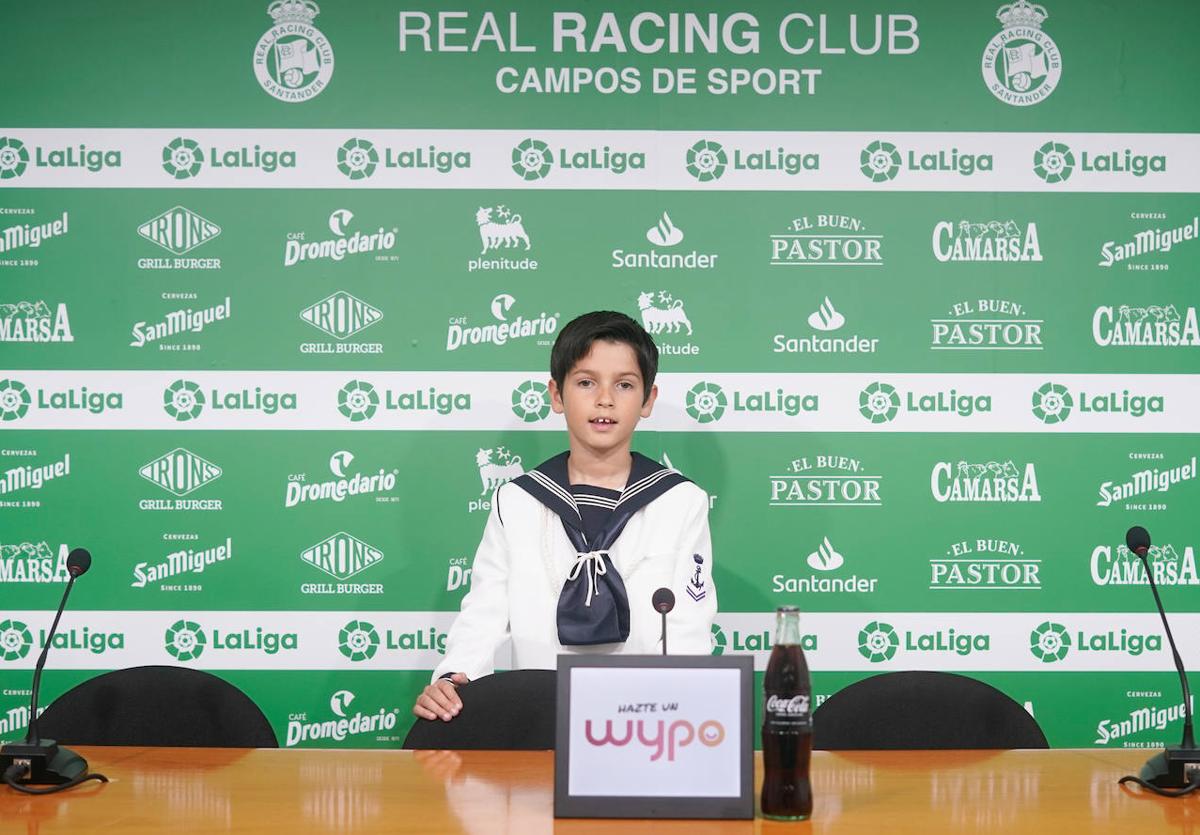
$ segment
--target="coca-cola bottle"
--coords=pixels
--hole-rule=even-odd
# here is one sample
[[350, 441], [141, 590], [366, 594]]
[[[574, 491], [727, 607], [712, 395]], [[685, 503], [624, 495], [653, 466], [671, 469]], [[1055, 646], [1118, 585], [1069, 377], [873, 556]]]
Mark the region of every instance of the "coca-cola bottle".
[[764, 773], [761, 797], [761, 810], [764, 817], [780, 820], [804, 820], [810, 818], [813, 803], [809, 774], [812, 739], [811, 686], [809, 671], [800, 643], [799, 612], [798, 607], [786, 606], [777, 609], [776, 637], [764, 679], [764, 704], [762, 734]]

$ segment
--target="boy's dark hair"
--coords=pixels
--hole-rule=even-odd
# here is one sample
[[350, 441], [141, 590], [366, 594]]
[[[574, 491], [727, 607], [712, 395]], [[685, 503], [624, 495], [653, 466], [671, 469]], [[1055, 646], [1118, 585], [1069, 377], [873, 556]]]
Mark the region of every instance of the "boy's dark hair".
[[582, 315], [569, 322], [559, 333], [552, 349], [550, 367], [551, 376], [561, 391], [567, 374], [591, 349], [594, 342], [598, 340], [626, 344], [634, 351], [643, 381], [644, 391], [643, 403], [649, 396], [658, 369], [658, 350], [652, 338], [641, 325], [625, 314], [614, 311], [593, 311]]

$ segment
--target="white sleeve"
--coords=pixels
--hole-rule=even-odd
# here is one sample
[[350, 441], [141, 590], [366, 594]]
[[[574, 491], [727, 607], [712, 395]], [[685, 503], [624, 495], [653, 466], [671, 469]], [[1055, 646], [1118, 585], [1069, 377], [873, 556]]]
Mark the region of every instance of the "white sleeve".
[[690, 510], [682, 528], [683, 533], [676, 561], [674, 581], [675, 607], [667, 617], [667, 630], [668, 652], [672, 654], [709, 655], [712, 648], [712, 624], [717, 611], [717, 596], [712, 577], [713, 559], [708, 514], [708, 495], [698, 488], [695, 504]]
[[501, 486], [493, 495], [492, 508], [473, 562], [469, 590], [462, 600], [460, 611], [447, 635], [445, 657], [433, 672], [432, 681], [448, 673], [462, 672], [471, 680], [494, 673], [494, 659], [497, 648], [509, 636], [509, 550], [500, 511]]

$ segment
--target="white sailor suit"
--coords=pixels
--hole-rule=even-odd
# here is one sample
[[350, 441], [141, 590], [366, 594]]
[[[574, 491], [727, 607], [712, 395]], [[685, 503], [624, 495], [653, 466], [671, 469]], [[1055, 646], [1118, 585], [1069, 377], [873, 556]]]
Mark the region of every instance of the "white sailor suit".
[[661, 586], [672, 589], [677, 604], [667, 618], [667, 649], [673, 654], [709, 654], [717, 599], [713, 582], [707, 494], [683, 476], [635, 452], [628, 484], [614, 501], [605, 529], [587, 541], [578, 502], [600, 500], [573, 496], [567, 477], [567, 453], [562, 453], [497, 489], [484, 533], [473, 563], [470, 588], [446, 640], [445, 656], [432, 678], [459, 671], [472, 680], [492, 673], [495, 650], [511, 636], [513, 669], [555, 669], [559, 653], [653, 654], [661, 652], [661, 620], [650, 600]]

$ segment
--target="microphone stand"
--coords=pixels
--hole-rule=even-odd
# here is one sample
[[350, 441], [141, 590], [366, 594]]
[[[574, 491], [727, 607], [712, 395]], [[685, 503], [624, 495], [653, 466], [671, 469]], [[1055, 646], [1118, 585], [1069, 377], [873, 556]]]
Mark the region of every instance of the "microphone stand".
[[[71, 571], [65, 590], [36, 666], [31, 691], [30, 717], [24, 742], [0, 746], [0, 769], [5, 783], [16, 790], [31, 794], [44, 794], [68, 788], [90, 779], [107, 780], [102, 774], [88, 774], [87, 761], [68, 748], [60, 747], [53, 739], [41, 739], [37, 726], [37, 712], [41, 677], [55, 633], [77, 575]], [[30, 789], [25, 784], [50, 785], [47, 789]]]
[[1177, 746], [1169, 746], [1146, 762], [1137, 777], [1127, 776], [1120, 778], [1119, 783], [1134, 782], [1153, 792], [1164, 796], [1179, 797], [1200, 789], [1200, 768], [1191, 768], [1194, 774], [1189, 778], [1187, 765], [1200, 766], [1200, 753], [1194, 740], [1193, 721], [1190, 691], [1184, 666], [1173, 638], [1148, 559], [1148, 547], [1139, 547], [1136, 552], [1144, 567], [1165, 630], [1182, 687], [1184, 712], [1183, 734], [1181, 744]]

